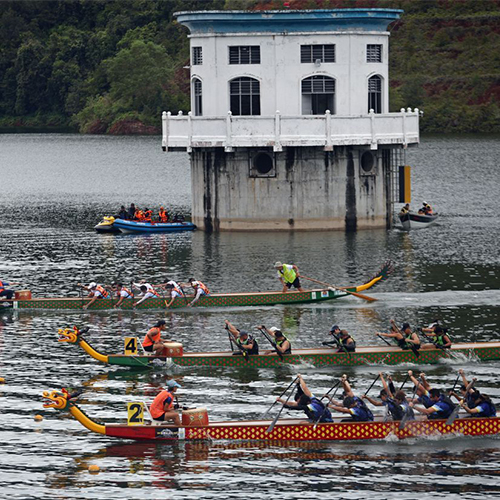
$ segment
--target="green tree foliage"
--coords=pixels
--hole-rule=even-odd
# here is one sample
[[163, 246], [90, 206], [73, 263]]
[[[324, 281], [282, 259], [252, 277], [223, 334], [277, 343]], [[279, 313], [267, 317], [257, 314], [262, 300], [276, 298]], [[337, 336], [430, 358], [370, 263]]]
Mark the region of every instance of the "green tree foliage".
[[[79, 131], [105, 133], [123, 129], [116, 125], [124, 121], [159, 129], [161, 111], [189, 111], [189, 72], [183, 69], [189, 62], [189, 42], [186, 29], [175, 21], [174, 13], [180, 11], [236, 9], [283, 9], [285, 0], [3, 0], [0, 4], [0, 126], [20, 123], [26, 125], [72, 125]], [[500, 0], [289, 0], [291, 9], [318, 8], [399, 8], [405, 10], [401, 19], [390, 26], [390, 109], [396, 111], [403, 107], [417, 107], [425, 111], [421, 123], [424, 132], [500, 132]]]

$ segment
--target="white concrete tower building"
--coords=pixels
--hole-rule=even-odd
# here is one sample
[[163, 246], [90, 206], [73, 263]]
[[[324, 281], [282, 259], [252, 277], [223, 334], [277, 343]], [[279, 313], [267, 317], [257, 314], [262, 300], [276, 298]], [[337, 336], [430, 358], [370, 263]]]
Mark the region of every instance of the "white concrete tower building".
[[419, 110], [389, 113], [388, 46], [388, 25], [399, 18], [402, 11], [390, 9], [339, 9], [298, 11], [205, 11], [176, 13], [178, 21], [190, 29], [191, 69], [191, 111], [188, 116], [163, 113], [163, 150], [187, 150], [191, 157], [193, 222], [204, 230], [352, 230], [387, 226], [391, 220], [396, 170], [403, 162], [403, 148], [419, 142]]

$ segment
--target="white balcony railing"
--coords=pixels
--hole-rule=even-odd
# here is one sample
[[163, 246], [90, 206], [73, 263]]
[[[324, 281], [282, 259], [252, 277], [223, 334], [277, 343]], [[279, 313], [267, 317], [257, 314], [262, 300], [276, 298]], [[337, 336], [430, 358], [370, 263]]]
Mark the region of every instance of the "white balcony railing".
[[164, 151], [173, 150], [185, 150], [189, 152], [194, 148], [223, 147], [227, 152], [239, 147], [272, 147], [274, 151], [280, 151], [287, 146], [319, 146], [332, 151], [333, 146], [356, 145], [370, 145], [371, 149], [377, 149], [378, 145], [399, 144], [404, 146], [419, 143], [419, 109], [403, 109], [398, 113], [376, 114], [372, 111], [365, 115], [345, 116], [333, 115], [328, 111], [323, 115], [282, 116], [278, 110], [274, 116], [233, 116], [230, 111], [226, 117], [194, 117], [190, 111], [187, 115], [162, 112], [162, 147]]

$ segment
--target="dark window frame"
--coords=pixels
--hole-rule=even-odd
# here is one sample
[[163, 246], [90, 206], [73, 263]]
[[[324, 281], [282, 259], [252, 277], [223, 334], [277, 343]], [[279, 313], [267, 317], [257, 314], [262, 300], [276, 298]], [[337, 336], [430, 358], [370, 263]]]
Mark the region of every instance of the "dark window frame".
[[261, 115], [260, 93], [260, 81], [254, 78], [248, 77], [237, 77], [229, 81], [230, 109], [232, 114], [236, 116], [257, 116]]
[[193, 88], [194, 113], [195, 116], [203, 116], [203, 105], [202, 90], [203, 86], [202, 85], [202, 81], [198, 78], [193, 78], [192, 82]]
[[[336, 114], [336, 79], [326, 75], [315, 75], [305, 78], [301, 82], [301, 94], [304, 102], [304, 96], [310, 96], [310, 102], [312, 115], [323, 115], [328, 108], [331, 114]], [[304, 109], [302, 109], [302, 113], [304, 113]]]
[[192, 47], [192, 65], [202, 65], [203, 63], [203, 51], [201, 46], [194, 46], [196, 47]]
[[315, 63], [317, 59], [321, 63], [336, 63], [336, 48], [335, 44], [314, 44], [312, 45], [301, 45], [300, 48], [301, 63]]
[[368, 111], [369, 113], [372, 108], [376, 114], [382, 114], [382, 77], [379, 75], [374, 75], [368, 79]]
[[228, 46], [228, 61], [229, 65], [242, 65], [261, 64], [261, 54], [259, 45], [254, 45], [242, 46]]
[[382, 61], [383, 53], [383, 49], [382, 44], [367, 44], [366, 49], [366, 62], [369, 63], [381, 63]]

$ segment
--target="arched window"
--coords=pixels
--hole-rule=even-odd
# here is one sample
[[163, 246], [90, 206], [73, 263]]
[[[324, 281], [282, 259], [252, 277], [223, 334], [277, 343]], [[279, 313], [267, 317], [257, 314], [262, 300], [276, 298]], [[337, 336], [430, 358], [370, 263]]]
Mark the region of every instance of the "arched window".
[[302, 80], [302, 114], [307, 115], [316, 115], [325, 114], [326, 110], [328, 110], [335, 115], [335, 79], [326, 76], [316, 75]]
[[203, 116], [202, 97], [202, 83], [200, 79], [194, 78], [192, 81], [192, 86], [194, 110], [194, 116]]
[[258, 80], [248, 77], [240, 77], [230, 81], [230, 109], [233, 115], [261, 115], [260, 102], [260, 83]]
[[375, 113], [382, 113], [382, 77], [376, 75], [369, 78], [368, 83], [368, 113], [372, 108]]

